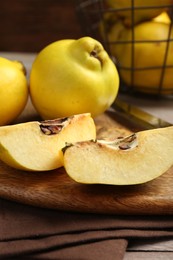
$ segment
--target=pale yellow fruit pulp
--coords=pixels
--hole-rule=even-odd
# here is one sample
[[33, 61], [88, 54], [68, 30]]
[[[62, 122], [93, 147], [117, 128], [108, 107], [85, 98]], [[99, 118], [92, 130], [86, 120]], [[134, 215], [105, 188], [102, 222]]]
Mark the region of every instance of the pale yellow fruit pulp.
[[[63, 164], [62, 153], [61, 149], [65, 146], [66, 142], [72, 142], [80, 140], [88, 140], [96, 138], [96, 131], [94, 122], [90, 115], [91, 114], [82, 114], [73, 116], [64, 120], [64, 127], [58, 133], [50, 134], [46, 134], [42, 131], [40, 127], [44, 122], [30, 122], [24, 123], [8, 126], [4, 126], [0, 127], [0, 159], [7, 164], [12, 167], [19, 169], [31, 171], [46, 171], [54, 169], [62, 166]], [[59, 127], [61, 126], [61, 119], [58, 121], [60, 122]], [[49, 123], [51, 127], [51, 123], [49, 122]]]
[[130, 149], [115, 148], [114, 145], [90, 141], [86, 142], [80, 142], [73, 145], [64, 150], [64, 165], [67, 172], [71, 178], [80, 183], [95, 184], [124, 185], [131, 185], [144, 183], [152, 180], [164, 174], [173, 164], [173, 128], [171, 125], [170, 127], [148, 130], [136, 133], [137, 140], [135, 145]]

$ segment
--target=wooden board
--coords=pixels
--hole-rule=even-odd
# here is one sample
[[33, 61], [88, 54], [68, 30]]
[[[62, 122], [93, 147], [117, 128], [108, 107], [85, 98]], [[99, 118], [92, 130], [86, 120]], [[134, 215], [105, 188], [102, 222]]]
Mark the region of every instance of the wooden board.
[[[95, 185], [91, 185], [79, 184], [70, 179], [63, 168], [47, 172], [31, 172], [15, 170], [0, 162], [0, 197], [11, 200], [39, 207], [79, 212], [101, 213], [112, 214], [161, 214], [173, 214], [173, 168], [172, 168], [160, 177], [152, 181], [145, 184], [127, 186]], [[129, 125], [116, 115], [115, 111], [111, 111], [108, 113], [100, 116], [96, 120], [98, 134], [100, 137], [120, 135], [125, 135], [130, 132], [141, 130], [137, 126]], [[18, 122], [39, 119], [30, 103], [26, 108], [23, 114], [19, 119]]]

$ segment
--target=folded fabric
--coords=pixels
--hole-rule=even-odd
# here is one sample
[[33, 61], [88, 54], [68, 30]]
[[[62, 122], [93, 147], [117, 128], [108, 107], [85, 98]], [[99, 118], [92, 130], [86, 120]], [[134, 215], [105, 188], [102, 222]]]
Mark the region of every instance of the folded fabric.
[[131, 239], [166, 238], [173, 238], [173, 220], [172, 216], [123, 216], [96, 214], [86, 214], [38, 208], [9, 201], [0, 198], [0, 259], [84, 259], [88, 260], [92, 259], [99, 260], [105, 259], [110, 260], [115, 259], [119, 260], [123, 259], [128, 243]]

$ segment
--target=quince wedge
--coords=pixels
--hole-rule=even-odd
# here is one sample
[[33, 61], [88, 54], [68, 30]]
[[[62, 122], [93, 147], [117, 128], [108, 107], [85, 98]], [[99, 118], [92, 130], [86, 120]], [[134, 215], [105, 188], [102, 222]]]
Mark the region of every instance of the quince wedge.
[[53, 120], [49, 120], [41, 122], [35, 121], [0, 127], [0, 159], [4, 162], [10, 166], [18, 169], [34, 171], [46, 171], [61, 167], [63, 164], [63, 155], [61, 150], [65, 145], [66, 142], [84, 141], [85, 140], [95, 139], [96, 135], [96, 130], [94, 122], [92, 118], [89, 113], [86, 113], [64, 118], [60, 118]]
[[173, 164], [173, 126], [141, 131], [130, 135], [121, 139], [120, 138], [109, 142], [101, 140], [82, 142], [67, 145], [63, 150], [64, 156], [64, 166], [67, 173], [71, 178], [77, 182], [85, 184], [98, 184], [121, 185], [132, 185], [146, 183], [158, 177], [167, 171]]

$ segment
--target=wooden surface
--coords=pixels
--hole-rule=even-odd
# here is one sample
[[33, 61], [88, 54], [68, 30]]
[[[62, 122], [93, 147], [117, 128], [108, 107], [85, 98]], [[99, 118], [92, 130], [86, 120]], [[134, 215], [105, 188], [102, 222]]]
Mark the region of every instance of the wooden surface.
[[[0, 197], [40, 207], [82, 212], [124, 214], [173, 214], [173, 167], [171, 169], [160, 177], [152, 181], [142, 185], [122, 186], [100, 185], [89, 185], [79, 184], [70, 179], [63, 168], [47, 172], [34, 172], [20, 171], [9, 167], [1, 162], [0, 165]], [[133, 131], [137, 131], [137, 127], [122, 121], [114, 111], [110, 111], [109, 113], [102, 115], [96, 119], [97, 129], [99, 137], [125, 135]], [[18, 120], [17, 122], [34, 120], [39, 119], [30, 102], [29, 102], [23, 114]]]

